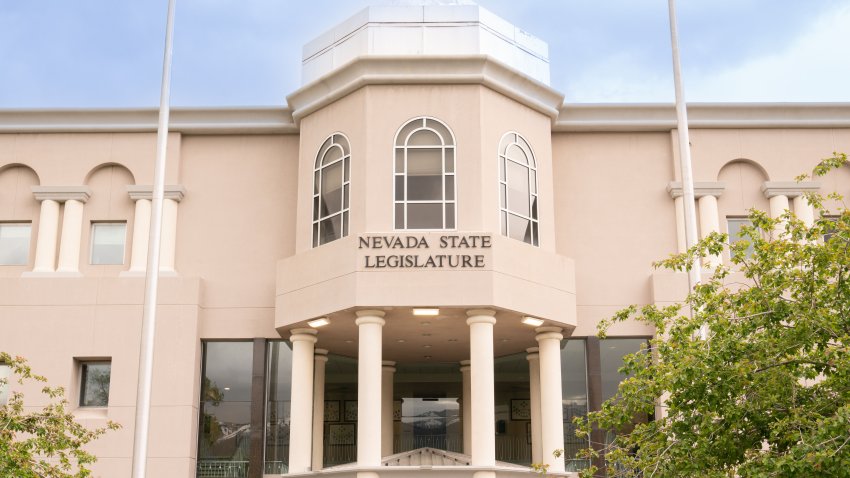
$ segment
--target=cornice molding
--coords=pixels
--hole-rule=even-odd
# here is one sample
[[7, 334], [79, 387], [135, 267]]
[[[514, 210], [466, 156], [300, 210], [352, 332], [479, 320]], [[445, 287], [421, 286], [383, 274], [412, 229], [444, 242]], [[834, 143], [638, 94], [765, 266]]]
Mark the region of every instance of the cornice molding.
[[[850, 103], [690, 103], [688, 107], [688, 123], [691, 128], [709, 129], [800, 128], [850, 128]], [[671, 104], [612, 104], [565, 104], [561, 106], [558, 117], [553, 126], [553, 132], [601, 132], [646, 131], [668, 132], [677, 128], [675, 106]]]
[[86, 186], [32, 186], [32, 191], [36, 200], [40, 201], [47, 200], [62, 202], [70, 200], [76, 200], [85, 203], [90, 197], [92, 192], [90, 188]]
[[767, 181], [762, 184], [761, 190], [766, 198], [771, 198], [779, 195], [783, 195], [791, 198], [803, 195], [808, 192], [817, 192], [821, 186], [820, 182], [813, 181], [805, 182], [783, 181]]
[[[157, 131], [158, 115], [158, 108], [129, 108], [127, 109], [28, 109], [0, 110], [0, 133], [102, 133], [125, 132], [153, 132]], [[172, 108], [170, 113], [169, 132], [192, 134], [282, 134], [298, 132], [290, 111], [282, 107], [235, 107], [231, 108]]]
[[554, 119], [558, 116], [564, 96], [549, 86], [528, 77], [506, 65], [486, 55], [446, 56], [417, 56], [369, 56], [359, 57], [297, 90], [287, 97], [295, 122], [315, 111], [363, 87], [370, 85], [464, 84], [476, 84], [486, 86]]
[[[132, 200], [146, 199], [151, 200], [153, 197], [153, 185], [128, 185], [127, 190], [129, 195]], [[164, 199], [171, 199], [180, 202], [185, 195], [186, 189], [181, 185], [165, 185], [164, 194]]]
[[[713, 196], [718, 197], [722, 195], [726, 187], [726, 182], [694, 182], [694, 194], [695, 198], [698, 198], [706, 196]], [[681, 182], [677, 181], [668, 183], [666, 190], [673, 199], [683, 196], [683, 190]]]

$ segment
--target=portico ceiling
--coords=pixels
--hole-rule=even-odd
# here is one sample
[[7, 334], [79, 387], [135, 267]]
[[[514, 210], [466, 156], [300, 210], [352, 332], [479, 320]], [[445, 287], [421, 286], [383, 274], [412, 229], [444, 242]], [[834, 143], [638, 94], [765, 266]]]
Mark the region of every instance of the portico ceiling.
[[[456, 308], [440, 308], [438, 316], [415, 316], [411, 308], [378, 308], [386, 313], [383, 329], [383, 359], [409, 363], [424, 362], [456, 362], [469, 359], [469, 327], [466, 323], [466, 309]], [[358, 332], [354, 310], [347, 310], [328, 315], [330, 324], [317, 328], [318, 333], [316, 347], [326, 349], [332, 354], [354, 357], [358, 355]], [[495, 309], [497, 322], [494, 327], [494, 356], [498, 357], [523, 352], [528, 348], [536, 346], [534, 327], [521, 323], [522, 316], [514, 312]], [[287, 329], [307, 327], [306, 322]], [[288, 329], [280, 334], [285, 338], [289, 337]], [[570, 332], [565, 330], [565, 336]]]

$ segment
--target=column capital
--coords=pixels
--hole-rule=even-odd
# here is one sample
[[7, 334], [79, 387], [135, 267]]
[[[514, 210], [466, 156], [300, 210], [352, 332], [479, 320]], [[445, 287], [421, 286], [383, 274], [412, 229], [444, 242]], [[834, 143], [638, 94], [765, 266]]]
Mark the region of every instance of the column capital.
[[314, 351], [314, 361], [319, 362], [327, 362], [328, 360], [328, 351], [327, 349], [315, 348]]
[[559, 341], [563, 339], [562, 328], [558, 327], [539, 327], [535, 329], [536, 334], [535, 339], [539, 342], [543, 340], [554, 339]]
[[359, 326], [359, 325], [372, 323], [377, 324], [382, 326], [385, 325], [385, 320], [382, 318], [386, 315], [384, 311], [379, 310], [375, 309], [366, 309], [362, 310], [354, 311], [357, 318], [354, 323]]
[[[130, 197], [134, 201], [142, 199], [152, 200], [153, 194], [153, 185], [128, 185], [127, 190]], [[186, 191], [184, 186], [180, 185], [165, 185], [164, 192], [164, 199], [171, 199], [180, 202], [183, 198]]]
[[481, 316], [495, 316], [496, 311], [492, 309], [481, 308], [479, 309], [468, 309], [466, 313], [468, 317]]
[[294, 342], [303, 341], [313, 343], [317, 343], [317, 331], [313, 329], [300, 328], [290, 330], [291, 334], [290, 341], [294, 343]]
[[526, 348], [527, 355], [526, 359], [529, 361], [535, 360], [539, 360], [539, 348], [537, 347]]
[[[698, 198], [706, 196], [713, 196], [718, 197], [722, 195], [726, 187], [726, 182], [714, 181], [716, 182], [694, 182], [694, 194], [695, 198]], [[681, 181], [671, 181], [667, 186], [666, 190], [673, 199], [683, 196], [683, 187]]]
[[394, 373], [396, 370], [395, 366], [397, 362], [393, 361], [382, 361], [382, 371], [385, 372], [390, 373]]
[[466, 312], [468, 318], [466, 322], [469, 326], [476, 323], [484, 323], [495, 324], [496, 320], [494, 316], [496, 311], [492, 309], [471, 309]]
[[761, 190], [765, 197], [769, 199], [776, 196], [783, 195], [792, 198], [804, 195], [807, 192], [817, 192], [821, 186], [820, 182], [812, 181], [803, 182], [787, 181], [765, 181], [762, 185]]
[[40, 201], [47, 200], [51, 200], [59, 202], [64, 202], [70, 200], [75, 200], [84, 203], [90, 198], [92, 192], [90, 188], [86, 186], [32, 186], [32, 191], [36, 200]]
[[470, 370], [471, 370], [470, 363], [472, 362], [469, 360], [463, 360], [459, 362], [460, 366], [460, 371], [462, 372], [466, 372]]

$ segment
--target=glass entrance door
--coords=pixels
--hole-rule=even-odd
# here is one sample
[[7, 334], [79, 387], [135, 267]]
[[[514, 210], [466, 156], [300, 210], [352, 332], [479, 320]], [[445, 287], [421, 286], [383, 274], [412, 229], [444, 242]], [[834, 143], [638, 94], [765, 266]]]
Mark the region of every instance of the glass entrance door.
[[400, 451], [406, 451], [425, 447], [458, 452], [462, 451], [462, 424], [459, 397], [434, 398], [422, 397], [407, 397], [402, 399], [401, 408], [401, 428], [399, 440]]

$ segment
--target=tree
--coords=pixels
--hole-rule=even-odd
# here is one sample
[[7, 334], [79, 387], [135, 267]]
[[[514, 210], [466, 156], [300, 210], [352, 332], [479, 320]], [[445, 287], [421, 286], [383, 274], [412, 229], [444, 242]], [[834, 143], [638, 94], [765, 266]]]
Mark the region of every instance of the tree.
[[[20, 478], [82, 478], [90, 475], [89, 465], [96, 461], [96, 457], [84, 449], [85, 445], [99, 437], [107, 431], [119, 428], [117, 424], [108, 421], [106, 427], [90, 430], [75, 421], [73, 414], [67, 410], [68, 402], [64, 398], [64, 388], [44, 386], [41, 391], [51, 402], [38, 411], [26, 411], [22, 392], [14, 391], [9, 395], [8, 403], [0, 405], [0, 476]], [[34, 374], [23, 358], [11, 356], [4, 352], [0, 352], [0, 362], [10, 368], [10, 378], [0, 378], [0, 390], [13, 381], [21, 385], [27, 382], [47, 382], [44, 377]]]
[[[751, 209], [752, 227], [745, 227], [740, 241], [729, 244], [725, 235], [712, 234], [686, 253], [660, 261], [656, 267], [685, 272], [695, 257], [703, 258], [730, 250], [731, 266], [721, 266], [693, 290], [682, 305], [629, 307], [600, 325], [601, 336], [612, 323], [636, 319], [653, 325], [658, 332], [647, 347], [626, 357], [621, 372], [630, 376], [620, 384], [617, 395], [578, 423], [580, 436], [588, 437], [593, 426], [613, 432], [613, 441], [602, 446], [609, 476], [676, 477], [850, 477], [850, 252], [850, 213], [844, 205], [834, 212], [825, 211], [826, 198], [842, 204], [840, 196], [809, 194], [808, 200], [820, 214], [810, 228], [789, 212], [777, 219]], [[815, 177], [848, 163], [846, 154], [836, 154], [815, 168]], [[633, 417], [654, 413], [657, 405], [662, 410], [652, 422], [633, 424]], [[592, 467], [581, 474], [588, 478], [599, 471]], [[588, 449], [583, 456], [594, 457], [598, 452]], [[708, 333], [707, 340], [699, 337], [703, 326]]]

